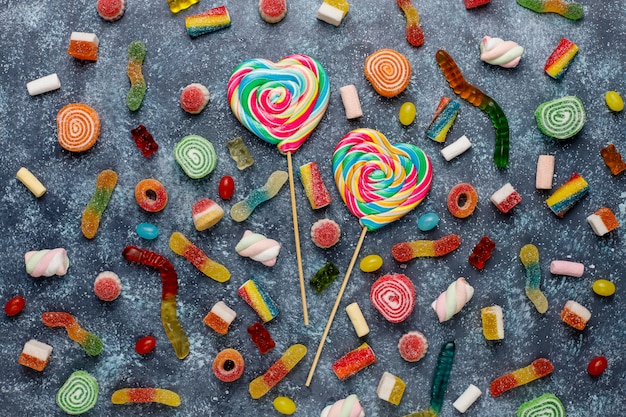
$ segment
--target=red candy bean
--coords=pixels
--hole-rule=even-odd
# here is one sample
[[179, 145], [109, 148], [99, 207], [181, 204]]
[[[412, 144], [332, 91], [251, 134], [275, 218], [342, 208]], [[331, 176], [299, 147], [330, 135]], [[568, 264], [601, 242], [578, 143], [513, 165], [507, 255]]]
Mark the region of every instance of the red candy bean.
[[607, 359], [603, 356], [597, 356], [590, 361], [587, 368], [589, 375], [596, 377], [601, 375], [607, 367], [608, 363]]
[[139, 339], [136, 343], [135, 347], [135, 351], [139, 354], [144, 355], [149, 353], [155, 348], [156, 344], [156, 338], [152, 336], [146, 336]]
[[235, 186], [233, 178], [230, 176], [226, 175], [221, 178], [219, 184], [218, 191], [221, 198], [225, 200], [229, 199], [233, 196], [234, 192], [234, 188]]
[[23, 297], [19, 296], [15, 296], [7, 301], [4, 307], [4, 310], [7, 316], [11, 317], [17, 315], [22, 311], [25, 306], [25, 301]]

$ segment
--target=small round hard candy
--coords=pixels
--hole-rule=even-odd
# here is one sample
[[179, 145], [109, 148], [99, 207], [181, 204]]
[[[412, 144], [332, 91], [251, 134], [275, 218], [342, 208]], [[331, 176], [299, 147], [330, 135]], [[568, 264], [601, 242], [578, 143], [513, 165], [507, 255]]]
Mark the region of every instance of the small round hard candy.
[[405, 126], [412, 124], [416, 116], [416, 109], [415, 105], [411, 102], [406, 102], [402, 104], [402, 105], [399, 111], [399, 119], [401, 124]]
[[156, 346], [156, 338], [152, 336], [145, 336], [136, 341], [135, 347], [135, 351], [141, 355], [145, 355], [153, 351]]
[[235, 186], [234, 179], [228, 175], [224, 175], [220, 180], [218, 188], [218, 192], [221, 198], [225, 200], [232, 198], [234, 191]]
[[593, 283], [592, 288], [595, 294], [601, 296], [606, 297], [610, 296], [614, 294], [616, 290], [615, 284], [609, 280], [603, 279], [598, 279]]
[[360, 268], [363, 272], [374, 272], [380, 269], [383, 263], [383, 259], [379, 255], [375, 254], [371, 254], [363, 258], [359, 264]]
[[7, 316], [11, 317], [17, 315], [22, 311], [25, 306], [25, 299], [20, 296], [14, 296], [5, 303], [4, 310]]
[[156, 225], [149, 223], [141, 223], [136, 226], [136, 232], [138, 236], [144, 239], [152, 240], [158, 237], [159, 231]]
[[399, 351], [402, 358], [407, 361], [412, 362], [418, 361], [424, 357], [428, 348], [428, 343], [426, 338], [420, 331], [409, 331], [402, 336], [399, 341], [398, 346]]
[[597, 356], [590, 361], [587, 368], [589, 375], [596, 377], [601, 375], [606, 369], [608, 365], [608, 362], [605, 356]]
[[624, 107], [624, 101], [618, 92], [614, 91], [608, 91], [605, 95], [605, 100], [607, 105], [611, 111], [618, 112], [622, 111]]
[[291, 415], [295, 413], [296, 409], [296, 405], [290, 398], [281, 396], [274, 399], [273, 404], [275, 409], [280, 413], [286, 415]]
[[326, 249], [332, 247], [339, 241], [341, 234], [340, 226], [332, 220], [325, 218], [314, 223], [311, 228], [311, 237], [316, 246]]
[[425, 232], [434, 229], [438, 224], [440, 220], [439, 216], [435, 212], [430, 212], [424, 214], [420, 216], [417, 222], [418, 227], [420, 230]]

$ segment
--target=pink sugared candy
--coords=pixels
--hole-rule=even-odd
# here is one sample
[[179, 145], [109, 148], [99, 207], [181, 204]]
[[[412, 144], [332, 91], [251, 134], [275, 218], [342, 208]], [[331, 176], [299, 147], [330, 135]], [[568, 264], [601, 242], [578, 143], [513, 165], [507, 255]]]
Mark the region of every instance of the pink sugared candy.
[[287, 12], [287, 5], [286, 0], [259, 0], [259, 11], [262, 19], [268, 23], [277, 23], [284, 19]]
[[335, 245], [339, 241], [341, 234], [340, 226], [332, 220], [325, 218], [314, 223], [311, 228], [311, 238], [316, 245], [321, 248], [329, 248]]
[[186, 86], [183, 90], [180, 97], [180, 105], [185, 111], [191, 114], [198, 114], [205, 108], [209, 101], [210, 97], [209, 90], [203, 85], [199, 83], [193, 83]]
[[400, 274], [389, 274], [381, 277], [373, 283], [370, 293], [370, 299], [373, 305], [383, 316], [388, 321], [394, 323], [398, 323], [407, 319], [411, 314], [415, 306], [416, 298], [416, 293], [415, 288], [412, 282], [406, 275]]
[[574, 328], [578, 330], [584, 330], [588, 321], [591, 317], [591, 312], [586, 308], [580, 304], [572, 300], [566, 301], [566, 303], [561, 313], [561, 317], [562, 321]]
[[199, 231], [205, 230], [213, 226], [221, 220], [224, 215], [224, 210], [217, 203], [210, 199], [206, 198], [202, 198], [193, 204], [192, 209], [192, 219], [196, 229]]
[[503, 213], [507, 213], [514, 207], [521, 202], [522, 198], [518, 192], [514, 189], [510, 183], [507, 183], [490, 197], [491, 202]]
[[96, 278], [94, 282], [94, 292], [98, 298], [104, 301], [112, 301], [116, 299], [120, 294], [122, 289], [121, 282], [117, 274], [113, 272], [109, 271], [104, 271], [99, 274]]
[[96, 7], [97, 11], [101, 18], [105, 20], [110, 22], [115, 21], [119, 19], [123, 16], [125, 9], [126, 4], [125, 0], [97, 0]]
[[398, 346], [399, 351], [402, 358], [407, 361], [412, 362], [418, 361], [425, 356], [428, 348], [428, 343], [426, 338], [420, 331], [409, 331], [402, 336], [399, 341]]

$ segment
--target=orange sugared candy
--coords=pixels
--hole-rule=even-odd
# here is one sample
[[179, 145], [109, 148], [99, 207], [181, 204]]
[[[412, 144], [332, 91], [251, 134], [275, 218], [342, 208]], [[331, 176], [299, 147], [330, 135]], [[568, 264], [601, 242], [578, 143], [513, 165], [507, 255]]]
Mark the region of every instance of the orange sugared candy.
[[100, 131], [100, 119], [98, 113], [88, 105], [80, 103], [72, 103], [63, 107], [57, 114], [57, 133], [58, 141], [61, 147], [71, 152], [82, 152], [88, 150], [94, 146], [98, 138]]

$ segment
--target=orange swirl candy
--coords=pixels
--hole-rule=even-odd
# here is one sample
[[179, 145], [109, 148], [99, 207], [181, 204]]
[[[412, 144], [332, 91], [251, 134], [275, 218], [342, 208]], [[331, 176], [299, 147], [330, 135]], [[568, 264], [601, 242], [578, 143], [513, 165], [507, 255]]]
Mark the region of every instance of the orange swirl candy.
[[98, 138], [100, 130], [100, 119], [98, 114], [94, 109], [87, 105], [79, 103], [72, 103], [63, 107], [57, 114], [57, 129], [58, 141], [61, 147], [71, 152], [82, 152], [92, 148], [95, 144]]
[[396, 96], [403, 92], [408, 86], [412, 72], [410, 64], [407, 58], [402, 54], [394, 50], [388, 49], [381, 49], [366, 58], [364, 70], [365, 76], [372, 85], [376, 92], [384, 97], [391, 98]]

